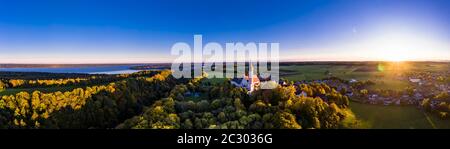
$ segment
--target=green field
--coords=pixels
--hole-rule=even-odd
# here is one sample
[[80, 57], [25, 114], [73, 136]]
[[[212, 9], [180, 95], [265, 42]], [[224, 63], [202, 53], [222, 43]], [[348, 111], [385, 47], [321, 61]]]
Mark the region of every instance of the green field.
[[351, 102], [350, 105], [351, 110], [353, 111], [357, 118], [367, 124], [369, 128], [380, 129], [450, 129], [450, 120], [441, 120], [435, 116], [431, 114], [427, 114], [421, 111], [417, 108], [413, 106], [393, 106], [373, 105]]
[[402, 90], [409, 86], [409, 83], [401, 80], [398, 80], [393, 78], [391, 79], [387, 78], [383, 80], [379, 79], [375, 79], [374, 82], [376, 83], [368, 88], [371, 89], [379, 89], [396, 90]]
[[[0, 96], [7, 95], [13, 95], [20, 92], [25, 92], [32, 93], [34, 91], [40, 91], [45, 93], [50, 92], [55, 92], [59, 91], [63, 92], [72, 90], [76, 88], [78, 88], [81, 86], [63, 86], [61, 87], [50, 87], [32, 88], [12, 88], [1, 91], [0, 92]], [[81, 88], [83, 88], [82, 85]]]
[[292, 65], [290, 66], [282, 66], [280, 67], [280, 71], [281, 77], [290, 80], [316, 80], [325, 78], [329, 76], [330, 75], [340, 77], [343, 79], [367, 79], [371, 76], [376, 74], [373, 72], [369, 73], [363, 72], [353, 72], [359, 67], [355, 66], [350, 66], [328, 65]]

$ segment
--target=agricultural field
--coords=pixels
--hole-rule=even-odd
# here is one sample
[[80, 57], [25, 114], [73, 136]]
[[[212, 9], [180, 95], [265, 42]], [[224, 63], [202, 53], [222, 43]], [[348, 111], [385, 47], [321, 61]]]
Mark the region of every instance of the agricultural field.
[[404, 128], [413, 129], [450, 129], [450, 121], [446, 120], [441, 120], [437, 117], [431, 114], [426, 113], [413, 106], [389, 106], [375, 105], [365, 104], [354, 102], [350, 102], [350, 108], [359, 120], [360, 120], [366, 125], [365, 127], [376, 129], [406, 129]]
[[319, 80], [327, 77], [333, 75], [333, 76], [342, 77], [342, 79], [366, 79], [371, 76], [369, 75], [375, 75], [372, 73], [373, 74], [357, 72], [354, 71], [358, 68], [357, 67], [351, 66], [329, 65], [292, 65], [288, 66], [280, 66], [280, 75], [281, 77], [286, 79], [295, 81], [304, 80]]

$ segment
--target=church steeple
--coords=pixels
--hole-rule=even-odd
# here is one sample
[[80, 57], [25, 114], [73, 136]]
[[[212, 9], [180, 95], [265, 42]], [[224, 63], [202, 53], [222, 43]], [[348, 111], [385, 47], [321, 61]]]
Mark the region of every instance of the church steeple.
[[249, 62], [248, 72], [243, 74], [243, 79], [240, 80], [240, 82], [237, 82], [233, 80], [231, 80], [231, 83], [235, 85], [240, 87], [245, 88], [248, 90], [248, 94], [251, 94], [251, 92], [255, 91], [260, 84], [260, 81], [257, 75], [257, 74], [254, 73], [254, 67], [252, 63], [253, 62]]
[[250, 64], [249, 77], [249, 81], [250, 91], [253, 91], [254, 87], [253, 82], [253, 75], [254, 77], [253, 72], [254, 68], [252, 62], [250, 62], [249, 66]]

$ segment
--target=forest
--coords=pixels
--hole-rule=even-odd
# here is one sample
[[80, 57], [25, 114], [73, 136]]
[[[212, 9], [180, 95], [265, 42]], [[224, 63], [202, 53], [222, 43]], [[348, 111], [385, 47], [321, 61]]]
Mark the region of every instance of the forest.
[[[36, 80], [1, 80], [4, 88], [27, 87], [57, 86], [83, 83], [84, 87], [77, 88], [70, 91], [60, 92], [62, 91], [44, 93], [37, 90], [30, 93], [26, 92], [20, 92], [14, 95], [3, 95], [0, 100], [0, 128], [51, 129], [78, 128], [117, 129], [304, 129], [357, 128], [360, 123], [349, 108], [349, 99], [334, 88], [323, 83], [307, 84], [302, 84], [296, 87], [292, 84], [284, 85], [272, 90], [258, 90], [248, 95], [246, 89], [233, 86], [228, 79], [221, 79], [214, 81], [205, 77], [192, 79], [174, 79], [168, 69], [163, 71], [143, 71], [127, 75], [122, 75], [103, 77], [76, 78]], [[295, 95], [298, 91], [307, 93], [301, 96]]]

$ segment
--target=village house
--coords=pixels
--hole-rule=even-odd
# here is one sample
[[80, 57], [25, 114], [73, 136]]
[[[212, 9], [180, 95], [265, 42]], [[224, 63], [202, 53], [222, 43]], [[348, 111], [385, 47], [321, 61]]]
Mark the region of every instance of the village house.
[[345, 95], [349, 97], [352, 97], [353, 96], [353, 92], [347, 91]]
[[421, 85], [424, 83], [420, 81], [422, 80], [421, 79], [413, 78], [409, 78], [409, 81], [413, 83], [417, 83], [417, 84]]
[[415, 92], [414, 97], [416, 100], [419, 99], [423, 99], [423, 95], [420, 93], [416, 93]]
[[188, 91], [184, 93], [184, 96], [187, 97], [199, 97], [200, 95], [200, 93], [196, 92], [193, 93], [189, 91]]
[[400, 105], [401, 104], [401, 100], [399, 99], [395, 99], [394, 101], [396, 105]]
[[282, 80], [281, 81], [280, 79], [279, 84], [283, 86], [287, 86], [288, 84], [286, 81]]

